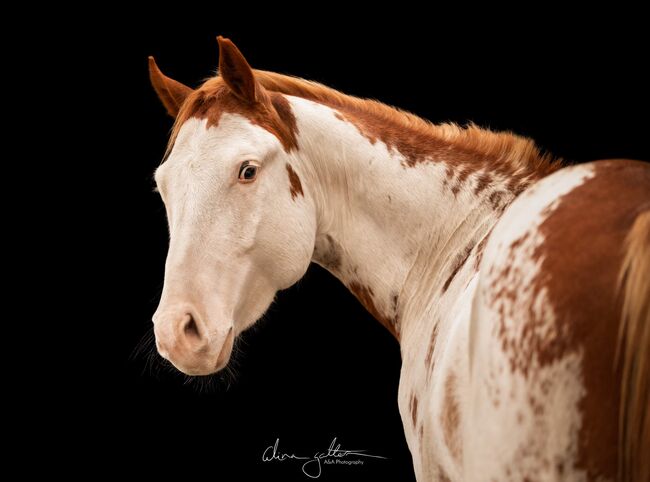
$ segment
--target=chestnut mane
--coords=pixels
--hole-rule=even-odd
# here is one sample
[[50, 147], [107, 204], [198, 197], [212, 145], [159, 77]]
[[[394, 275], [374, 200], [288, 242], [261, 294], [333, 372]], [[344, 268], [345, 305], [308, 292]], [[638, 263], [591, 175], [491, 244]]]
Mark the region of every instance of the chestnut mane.
[[[266, 71], [254, 70], [256, 80], [267, 92], [295, 96], [326, 105], [338, 111], [340, 116], [351, 122], [373, 143], [379, 140], [386, 143], [387, 147], [397, 149], [406, 159], [405, 163], [410, 166], [443, 155], [457, 164], [469, 166], [466, 173], [487, 167], [492, 172], [516, 178], [516, 183], [523, 187], [531, 180], [543, 177], [560, 168], [561, 161], [540, 150], [532, 140], [509, 132], [495, 132], [479, 127], [472, 123], [463, 127], [453, 123], [434, 124], [413, 114], [374, 100], [360, 98], [345, 94], [319, 83], [295, 77]], [[180, 128], [187, 119], [198, 115], [196, 106], [200, 99], [219, 99], [227, 88], [220, 75], [209, 79], [186, 99], [177, 117], [170, 141], [170, 148]]]

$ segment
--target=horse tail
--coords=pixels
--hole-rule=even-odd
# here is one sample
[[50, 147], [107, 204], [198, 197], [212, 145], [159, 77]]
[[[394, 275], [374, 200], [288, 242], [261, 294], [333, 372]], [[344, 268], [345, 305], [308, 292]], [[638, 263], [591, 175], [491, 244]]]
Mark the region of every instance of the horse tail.
[[619, 359], [622, 363], [621, 397], [619, 426], [620, 430], [619, 448], [620, 458], [620, 480], [650, 482], [650, 416], [647, 411], [650, 406], [650, 210], [646, 210], [637, 217], [627, 237], [624, 259], [619, 278], [623, 296], [623, 308], [619, 334]]

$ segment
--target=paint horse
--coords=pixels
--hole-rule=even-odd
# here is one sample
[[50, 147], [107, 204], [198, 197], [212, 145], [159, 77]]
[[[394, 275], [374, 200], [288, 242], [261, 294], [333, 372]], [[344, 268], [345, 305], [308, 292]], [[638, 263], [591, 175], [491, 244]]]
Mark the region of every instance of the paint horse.
[[540, 152], [532, 141], [510, 134], [448, 124], [436, 125], [375, 101], [348, 96], [319, 84], [275, 73], [253, 70], [231, 40], [219, 38], [219, 74], [194, 90], [163, 75], [150, 57], [150, 77], [159, 98], [175, 121], [167, 157], [154, 176], [166, 208], [171, 235], [161, 302], [153, 318], [158, 353], [187, 375], [205, 375], [221, 370], [228, 362], [235, 337], [262, 316], [277, 292], [297, 282], [313, 260], [341, 280], [401, 344], [402, 361], [398, 404], [418, 481], [648, 480], [650, 467], [649, 369], [650, 343], [650, 166], [639, 161], [607, 160], [567, 167]]

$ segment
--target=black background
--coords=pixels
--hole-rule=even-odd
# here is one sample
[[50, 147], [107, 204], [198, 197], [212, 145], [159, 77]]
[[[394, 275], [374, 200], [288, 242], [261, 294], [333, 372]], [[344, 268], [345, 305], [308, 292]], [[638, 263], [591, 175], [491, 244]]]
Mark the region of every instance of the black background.
[[414, 480], [396, 403], [400, 363], [399, 346], [333, 277], [314, 265], [298, 285], [280, 294], [267, 315], [237, 343], [234, 375], [210, 384], [184, 383], [186, 379], [147, 359], [147, 337], [162, 285], [167, 232], [164, 209], [150, 177], [162, 157], [171, 123], [149, 85], [146, 58], [153, 54], [164, 73], [194, 88], [215, 71], [218, 60], [216, 34], [227, 36], [237, 44], [253, 67], [291, 74], [322, 82], [349, 94], [375, 98], [435, 121], [473, 122], [496, 129], [507, 129], [536, 139], [541, 146], [572, 163], [612, 157], [650, 159], [647, 139], [648, 76], [641, 72], [647, 62], [646, 39], [632, 12], [600, 12], [599, 18], [538, 18], [536, 13], [498, 23], [483, 17], [468, 23], [464, 14], [427, 14], [428, 21], [419, 24], [411, 18], [377, 22], [371, 13], [362, 19], [325, 9], [296, 20], [251, 8], [250, 15], [178, 11], [162, 19], [115, 16], [111, 29], [84, 29], [72, 42], [88, 42], [97, 52], [82, 82], [103, 86], [87, 99], [89, 106], [101, 101], [102, 127], [93, 139], [109, 162], [102, 167], [100, 192], [108, 203], [101, 215], [103, 248], [93, 257], [100, 260], [94, 267], [105, 283], [88, 300], [106, 328], [91, 346], [90, 363], [107, 367], [90, 411], [84, 409], [83, 422], [92, 440], [102, 440], [103, 468], [125, 473], [181, 470], [204, 473], [208, 480], [306, 480], [296, 462], [261, 463], [261, 452], [279, 437], [284, 448], [300, 455], [326, 449], [335, 435], [345, 448], [363, 449], [390, 459], [369, 461], [362, 467], [325, 467], [320, 480]]

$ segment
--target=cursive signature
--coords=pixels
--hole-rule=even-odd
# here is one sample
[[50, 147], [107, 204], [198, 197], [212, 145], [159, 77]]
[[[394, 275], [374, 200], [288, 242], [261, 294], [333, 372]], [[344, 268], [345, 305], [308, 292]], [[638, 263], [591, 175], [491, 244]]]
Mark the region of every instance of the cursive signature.
[[365, 450], [344, 450], [340, 448], [341, 444], [337, 444], [337, 439], [335, 436], [327, 450], [323, 452], [316, 452], [312, 457], [304, 456], [299, 456], [295, 454], [284, 453], [279, 450], [279, 438], [277, 438], [274, 444], [267, 447], [262, 454], [262, 462], [293, 460], [305, 461], [302, 465], [302, 470], [304, 474], [311, 478], [319, 478], [322, 472], [322, 462], [331, 459], [339, 460], [352, 455], [362, 457], [381, 459], [386, 459], [386, 457], [368, 454]]

